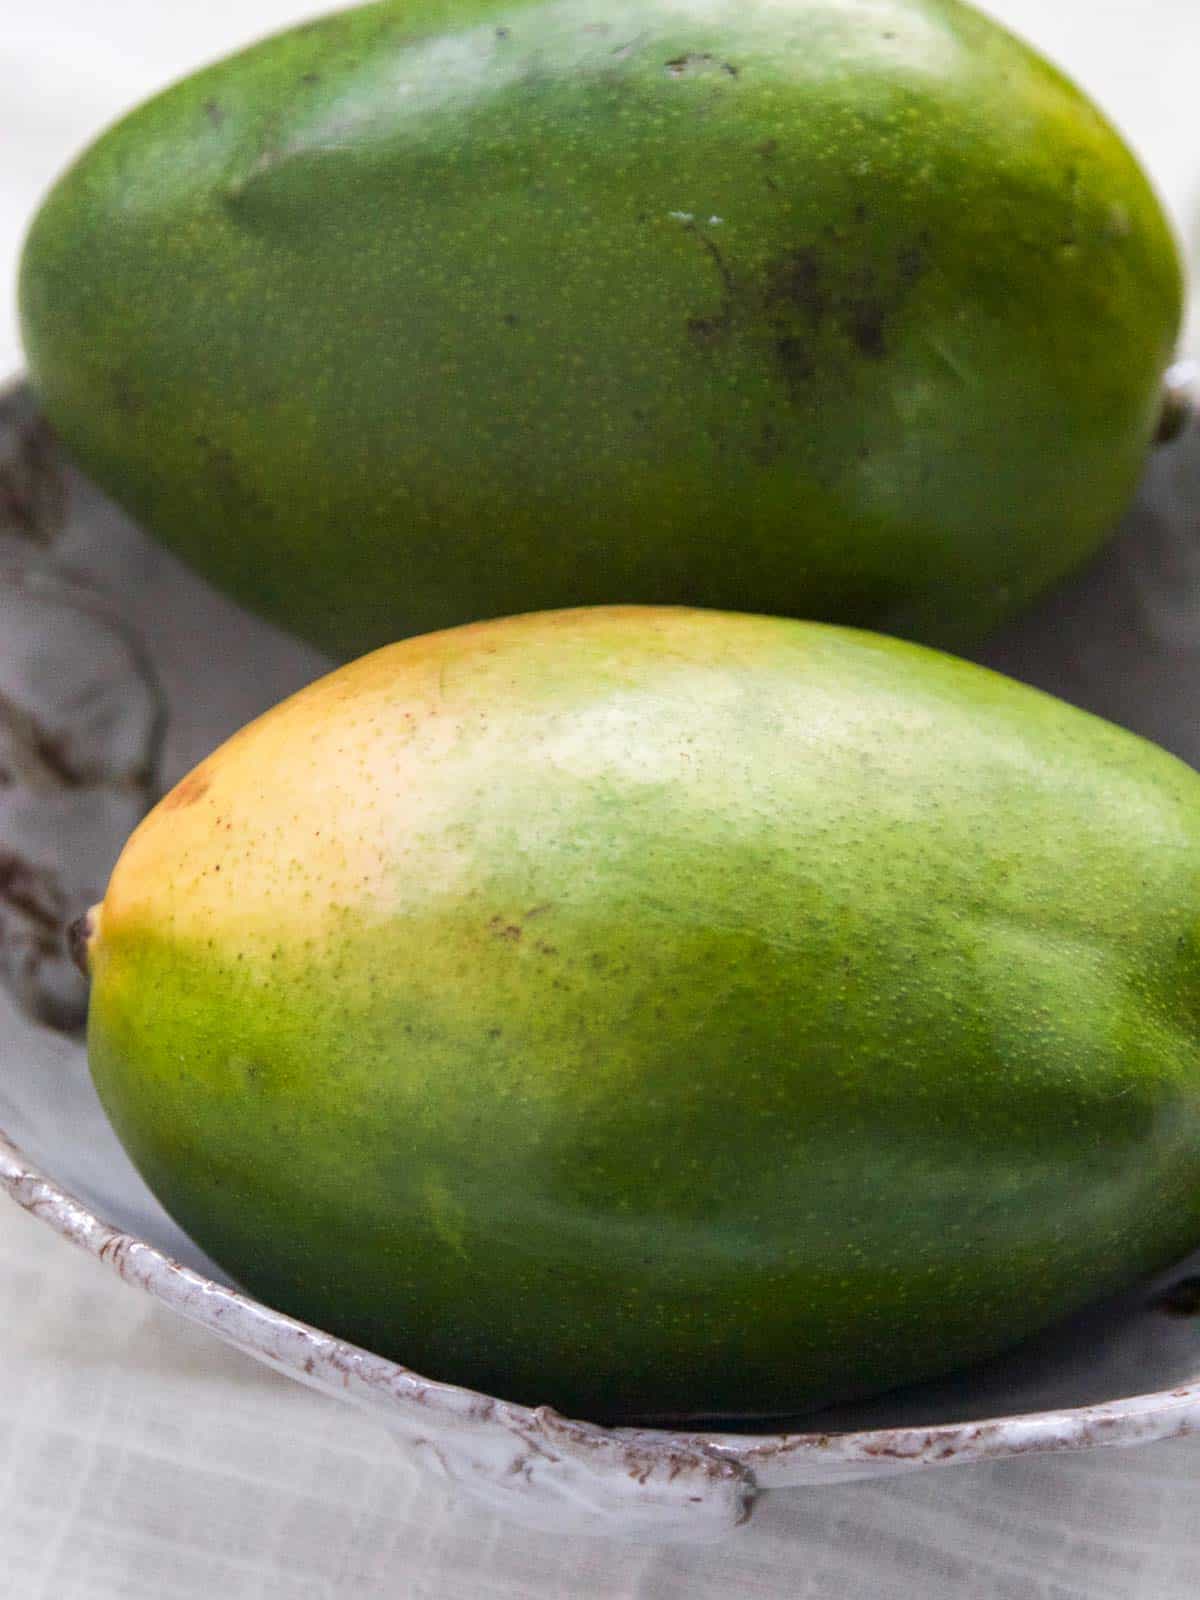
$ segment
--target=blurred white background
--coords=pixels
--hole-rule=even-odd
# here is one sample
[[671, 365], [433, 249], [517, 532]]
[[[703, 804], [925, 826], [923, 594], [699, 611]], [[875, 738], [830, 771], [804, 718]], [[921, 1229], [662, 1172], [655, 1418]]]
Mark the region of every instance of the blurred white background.
[[[0, 375], [20, 365], [13, 287], [21, 237], [44, 191], [64, 165], [106, 124], [166, 83], [256, 38], [332, 7], [292, 0], [2, 0], [0, 34]], [[1200, 258], [1200, 146], [1194, 115], [1200, 71], [1200, 0], [992, 0], [986, 8], [1047, 53], [1097, 99], [1137, 151], [1167, 200], [1194, 265]]]
[[[1195, 1515], [1200, 1439], [1144, 1449], [1025, 1460], [775, 1498], [762, 1506], [746, 1534], [713, 1551], [632, 1548], [525, 1534], [463, 1507], [421, 1472], [369, 1420], [273, 1376], [151, 1305], [5, 1201], [0, 1201], [0, 1595], [39, 1600], [439, 1600], [939, 1600], [1193, 1600], [1199, 1544]], [[43, 193], [63, 166], [109, 121], [168, 82], [249, 41], [324, 9], [314, 0], [0, 0], [0, 378], [21, 366], [12, 291], [22, 235]], [[1200, 139], [1194, 118], [1200, 67], [1200, 0], [992, 0], [989, 10], [1047, 52], [1102, 104], [1142, 158], [1169, 206], [1194, 267], [1200, 258]], [[1189, 345], [1200, 355], [1200, 320], [1193, 315]]]

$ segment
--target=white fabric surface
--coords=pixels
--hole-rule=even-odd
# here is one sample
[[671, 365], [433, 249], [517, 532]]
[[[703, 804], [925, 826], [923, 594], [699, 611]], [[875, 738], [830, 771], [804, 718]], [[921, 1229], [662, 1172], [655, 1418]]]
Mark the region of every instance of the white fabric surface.
[[[809, 1600], [1193, 1600], [1200, 1539], [1194, 1510], [1200, 1441], [958, 1469], [764, 1499], [748, 1528], [717, 1549], [646, 1549], [533, 1535], [481, 1516], [420, 1474], [375, 1423], [271, 1374], [153, 1306], [14, 1207], [0, 1202], [0, 1595], [31, 1600], [345, 1600], [504, 1600], [618, 1596], [649, 1600], [785, 1596]], [[0, 375], [20, 362], [9, 284], [24, 227], [52, 176], [99, 127], [154, 88], [234, 46], [321, 8], [288, 0], [106, 0], [0, 0]], [[1200, 4], [1189, 0], [996, 0], [990, 8], [1048, 50], [1103, 102], [1153, 171], [1186, 240], [1200, 241], [1200, 150], [1193, 111], [1200, 56]]]
[[558, 1600], [1049, 1600], [1194, 1600], [1197, 1589], [1196, 1477], [1200, 1474], [1200, 1441], [935, 1471], [895, 1480], [765, 1497], [748, 1526], [719, 1547], [645, 1549], [601, 1540], [571, 1541], [517, 1530], [453, 1502], [412, 1467], [387, 1435], [349, 1409], [272, 1375], [121, 1286], [13, 1206], [0, 1211], [0, 1288], [8, 1314], [0, 1331], [0, 1593], [18, 1600]]

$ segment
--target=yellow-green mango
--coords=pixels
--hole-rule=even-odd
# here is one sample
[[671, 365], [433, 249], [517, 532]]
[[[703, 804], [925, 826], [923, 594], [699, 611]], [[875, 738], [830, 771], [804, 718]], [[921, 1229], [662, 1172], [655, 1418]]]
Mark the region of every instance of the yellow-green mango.
[[172, 548], [247, 604], [328, 649], [348, 655], [435, 627], [546, 607], [607, 602], [689, 603], [849, 622], [959, 648], [1093, 552], [1125, 506], [1141, 470], [1181, 314], [1177, 245], [1143, 173], [1108, 123], [1057, 71], [989, 20], [954, 0], [394, 0], [297, 28], [186, 80], [132, 114], [87, 151], [46, 200], [25, 249], [20, 298], [29, 370], [47, 412], [84, 467]]
[[910, 644], [829, 626], [684, 609], [597, 608], [480, 624], [396, 644], [322, 679], [235, 736], [172, 791], [131, 838], [91, 925], [90, 1063], [101, 1098], [132, 1157], [172, 1214], [234, 1277], [266, 1301], [435, 1377], [599, 1420], [767, 1417], [937, 1374], [998, 1350], [1200, 1243], [1200, 776], [1139, 738], [988, 671]]

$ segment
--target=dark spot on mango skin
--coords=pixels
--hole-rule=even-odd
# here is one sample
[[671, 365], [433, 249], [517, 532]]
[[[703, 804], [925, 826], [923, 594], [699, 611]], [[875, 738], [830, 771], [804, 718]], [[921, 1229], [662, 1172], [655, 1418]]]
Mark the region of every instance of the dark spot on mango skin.
[[863, 301], [854, 307], [849, 322], [849, 330], [855, 344], [864, 356], [873, 360], [883, 359], [887, 352], [884, 326], [885, 308], [877, 301]]
[[222, 106], [214, 99], [208, 99], [204, 104], [204, 112], [210, 124], [215, 128], [220, 128], [224, 125], [226, 115]]
[[[254, 506], [259, 516], [268, 519], [272, 515], [270, 505], [258, 495], [241, 469], [231, 450], [225, 445], [216, 442], [205, 433], [193, 435], [193, 443], [199, 453], [201, 463], [214, 496], [234, 514], [248, 506]], [[268, 399], [265, 390], [261, 398]]]
[[830, 309], [830, 295], [827, 271], [814, 249], [802, 246], [769, 265], [766, 273], [764, 298], [768, 306], [785, 305], [805, 314], [813, 324], [820, 322]]
[[[864, 202], [856, 202], [849, 225], [826, 225], [826, 245], [800, 244], [766, 264], [755, 284], [742, 285], [712, 239], [694, 224], [688, 224], [712, 258], [720, 279], [723, 297], [717, 311], [691, 315], [684, 323], [690, 344], [704, 349], [719, 345], [739, 327], [752, 328], [765, 312], [771, 353], [793, 401], [799, 401], [803, 389], [830, 358], [829, 337], [849, 343], [861, 358], [874, 362], [885, 360], [890, 348], [889, 327], [928, 268], [929, 231], [923, 230], [882, 269], [861, 260], [857, 247], [847, 243], [853, 229], [868, 226], [871, 212]], [[774, 140], [758, 148], [763, 155], [775, 150]]]
[[778, 459], [784, 448], [784, 441], [778, 428], [771, 421], [766, 421], [761, 426], [757, 440], [751, 450], [752, 457], [759, 465], [768, 466]]
[[740, 74], [740, 69], [731, 62], [722, 60], [710, 52], [692, 52], [668, 60], [664, 65], [668, 76], [678, 78], [693, 74], [705, 72], [718, 72], [726, 77], [737, 78]]
[[[923, 231], [897, 254], [892, 265], [879, 269], [868, 263], [856, 264], [844, 230], [826, 229], [831, 244], [820, 249], [808, 244], [797, 247], [768, 265], [763, 278], [763, 302], [773, 330], [773, 353], [794, 399], [800, 386], [815, 374], [818, 365], [814, 347], [819, 339], [823, 345], [831, 333], [848, 341], [859, 355], [872, 362], [883, 360], [890, 351], [892, 322], [901, 314], [914, 287], [928, 270], [929, 232]], [[867, 206], [858, 203], [852, 221], [860, 227], [870, 222]]]
[[[549, 902], [536, 905], [512, 918], [498, 913], [491, 918], [488, 924], [489, 931], [494, 937], [513, 943], [520, 941], [525, 931], [525, 923], [542, 915], [552, 908]], [[557, 953], [554, 947], [539, 941], [538, 948], [544, 953]]]
[[801, 384], [813, 376], [814, 364], [805, 341], [796, 335], [780, 334], [774, 341], [774, 351], [790, 389], [795, 392]]
[[906, 285], [915, 283], [922, 275], [926, 269], [926, 257], [924, 245], [918, 244], [903, 250], [898, 259], [898, 271], [901, 282]]
[[210, 787], [210, 779], [200, 770], [196, 770], [170, 791], [160, 804], [163, 811], [182, 809], [195, 803], [207, 793]]
[[716, 312], [688, 317], [685, 324], [689, 338], [695, 345], [705, 346], [720, 342], [733, 328], [739, 298], [737, 288], [731, 271], [716, 243], [693, 222], [686, 224], [686, 231], [695, 234], [710, 257], [720, 279], [722, 299]]
[[703, 346], [712, 344], [720, 340], [728, 330], [729, 322], [727, 315], [718, 315], [688, 317], [686, 325], [689, 336], [695, 343]]

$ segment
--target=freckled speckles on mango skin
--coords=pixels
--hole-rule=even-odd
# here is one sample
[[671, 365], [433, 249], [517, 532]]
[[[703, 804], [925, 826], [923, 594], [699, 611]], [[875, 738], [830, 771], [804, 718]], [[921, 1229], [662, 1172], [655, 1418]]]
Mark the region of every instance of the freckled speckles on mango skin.
[[100, 1095], [131, 1155], [168, 1208], [228, 1270], [264, 1299], [436, 1377], [595, 1418], [777, 1413], [943, 1371], [995, 1350], [1194, 1245], [1200, 1233], [1200, 778], [1165, 753], [1048, 698], [955, 660], [862, 633], [711, 612], [616, 608], [517, 618], [408, 641], [357, 662], [284, 703], [213, 755], [141, 825], [115, 870], [94, 947], [90, 1058]]
[[824, 617], [958, 647], [1090, 554], [1116, 521], [1143, 467], [1179, 322], [1182, 278], [1176, 249], [1155, 196], [1111, 128], [1057, 73], [981, 16], [948, 0], [405, 0], [361, 9], [282, 36], [179, 84], [105, 135], [63, 179], [34, 223], [22, 270], [22, 325], [31, 376], [49, 416], [84, 467], [177, 552], [252, 607], [343, 655], [451, 623], [565, 605], [644, 600]]

